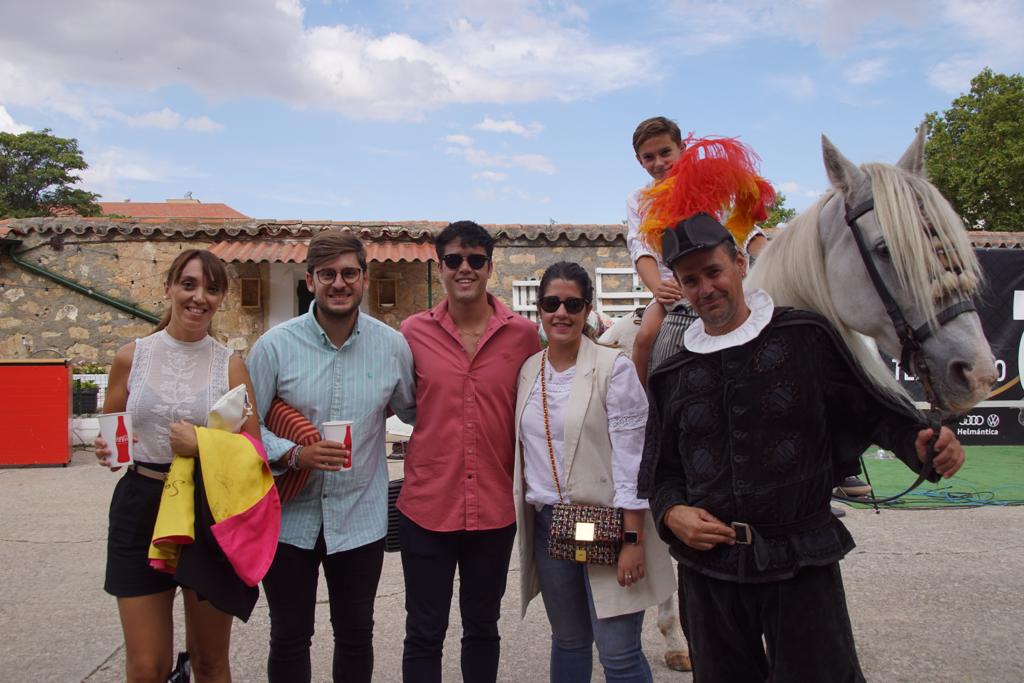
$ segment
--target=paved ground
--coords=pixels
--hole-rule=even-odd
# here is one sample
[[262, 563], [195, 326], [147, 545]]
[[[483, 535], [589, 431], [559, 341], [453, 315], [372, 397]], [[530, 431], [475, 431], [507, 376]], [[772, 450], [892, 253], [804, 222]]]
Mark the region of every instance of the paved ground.
[[[1024, 681], [1024, 542], [1020, 537], [1024, 507], [932, 512], [891, 512], [851, 511], [846, 519], [860, 546], [842, 563], [862, 666], [870, 681]], [[0, 678], [4, 682], [69, 681], [109, 682], [123, 680], [123, 651], [114, 600], [101, 590], [108, 501], [117, 476], [95, 465], [92, 454], [81, 452], [67, 468], [0, 469]], [[536, 605], [523, 622], [518, 619], [516, 567], [512, 567], [501, 626], [504, 641], [500, 677], [502, 681], [547, 681], [548, 628], [541, 606]], [[399, 681], [403, 623], [403, 587], [398, 556], [388, 554], [377, 600], [377, 681]], [[235, 623], [232, 663], [235, 681], [263, 681], [269, 627], [266, 606], [261, 599], [249, 624]], [[314, 681], [328, 681], [330, 655], [327, 604], [318, 606], [318, 633], [313, 645]], [[670, 671], [658, 662], [662, 650], [651, 614], [645, 626], [645, 646], [658, 682], [687, 682], [691, 676]], [[458, 615], [453, 613], [445, 663], [445, 680], [458, 681]]]

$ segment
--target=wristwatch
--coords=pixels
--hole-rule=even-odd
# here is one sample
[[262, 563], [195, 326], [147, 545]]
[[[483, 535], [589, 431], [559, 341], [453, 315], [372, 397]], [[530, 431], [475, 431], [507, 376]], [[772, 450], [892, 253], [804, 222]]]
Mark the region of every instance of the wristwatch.
[[623, 542], [629, 544], [636, 545], [640, 545], [642, 540], [640, 531], [631, 530], [627, 530], [623, 532]]

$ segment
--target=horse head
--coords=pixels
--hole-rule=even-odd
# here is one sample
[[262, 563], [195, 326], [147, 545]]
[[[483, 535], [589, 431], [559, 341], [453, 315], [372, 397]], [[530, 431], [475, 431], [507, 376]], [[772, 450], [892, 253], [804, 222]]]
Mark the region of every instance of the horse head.
[[[853, 333], [871, 338], [882, 351], [896, 359], [914, 357], [916, 368], [927, 383], [937, 406], [944, 414], [962, 413], [987, 396], [995, 379], [994, 359], [971, 300], [979, 288], [981, 273], [961, 219], [926, 177], [924, 167], [924, 126], [896, 165], [874, 163], [856, 167], [823, 135], [823, 157], [832, 190], [788, 226], [759, 260], [752, 276], [752, 285], [764, 287], [780, 304], [812, 309], [831, 319], [873, 381], [888, 393], [907, 398], [895, 380], [893, 370], [875, 362], [878, 355]], [[806, 272], [794, 276], [791, 269], [805, 267], [812, 261]]]

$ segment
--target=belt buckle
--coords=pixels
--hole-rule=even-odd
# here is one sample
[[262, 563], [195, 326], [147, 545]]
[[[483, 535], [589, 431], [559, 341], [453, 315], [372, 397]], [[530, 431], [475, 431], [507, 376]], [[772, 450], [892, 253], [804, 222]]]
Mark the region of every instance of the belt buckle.
[[736, 531], [736, 543], [744, 545], [750, 545], [752, 542], [752, 531], [749, 524], [741, 522], [733, 522], [729, 525]]

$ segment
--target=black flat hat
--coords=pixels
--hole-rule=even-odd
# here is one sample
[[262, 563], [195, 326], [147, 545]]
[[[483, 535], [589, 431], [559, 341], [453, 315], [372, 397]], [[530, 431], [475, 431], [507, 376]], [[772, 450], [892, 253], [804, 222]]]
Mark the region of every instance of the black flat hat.
[[673, 263], [683, 256], [698, 250], [713, 248], [727, 241], [734, 241], [732, 236], [726, 228], [712, 216], [706, 213], [699, 213], [678, 223], [674, 228], [665, 230], [662, 235], [662, 258], [667, 267], [671, 267]]

